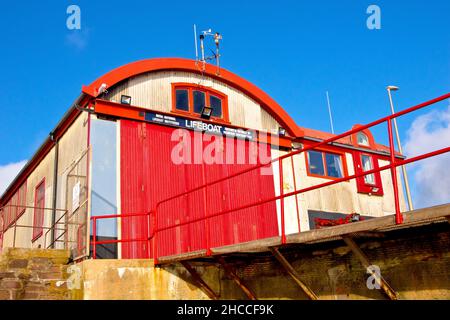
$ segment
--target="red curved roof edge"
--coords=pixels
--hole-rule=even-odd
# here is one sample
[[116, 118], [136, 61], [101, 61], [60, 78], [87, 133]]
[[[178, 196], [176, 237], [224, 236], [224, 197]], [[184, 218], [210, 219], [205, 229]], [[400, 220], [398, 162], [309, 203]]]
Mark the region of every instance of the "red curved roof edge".
[[297, 137], [302, 135], [302, 131], [300, 128], [280, 105], [267, 94], [252, 83], [225, 69], [221, 68], [218, 75], [216, 65], [206, 64], [202, 71], [203, 63], [191, 59], [175, 58], [154, 58], [134, 62], [124, 65], [109, 72], [100, 77], [88, 86], [83, 86], [82, 92], [93, 97], [98, 97], [98, 90], [102, 84], [106, 84], [108, 89], [109, 88], [124, 80], [137, 75], [149, 72], [168, 70], [187, 71], [205, 75], [223, 82], [243, 92], [256, 101], [274, 118], [275, 118], [282, 127], [293, 137]]

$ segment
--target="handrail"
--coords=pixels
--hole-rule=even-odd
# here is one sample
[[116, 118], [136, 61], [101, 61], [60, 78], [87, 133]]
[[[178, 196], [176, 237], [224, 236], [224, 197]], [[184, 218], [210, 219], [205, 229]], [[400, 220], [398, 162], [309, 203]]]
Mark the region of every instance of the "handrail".
[[440, 101], [450, 98], [450, 93], [448, 93], [439, 97], [401, 111], [385, 117], [378, 120], [343, 133], [331, 138], [324, 140], [306, 148], [294, 151], [270, 160], [268, 163], [258, 165], [213, 181], [191, 189], [187, 191], [170, 197], [160, 201], [156, 205], [156, 211], [161, 204], [177, 198], [189, 193], [197, 191], [214, 184], [227, 180], [254, 170], [259, 169], [281, 160], [316, 148], [334, 142], [343, 138], [372, 127], [384, 122], [398, 117], [405, 114], [425, 107]]
[[[441, 154], [445, 153], [450, 151], [450, 147], [444, 148], [423, 154], [412, 158], [399, 160], [396, 155], [393, 139], [392, 124], [392, 120], [404, 115], [431, 105], [440, 101], [450, 98], [450, 92], [441, 96], [382, 118], [365, 125], [361, 126], [296, 151], [291, 152], [273, 159], [265, 163], [256, 165], [252, 167], [225, 177], [208, 182], [184, 192], [169, 197], [158, 202], [157, 203], [154, 210], [154, 218], [153, 243], [155, 264], [157, 261], [157, 253], [156, 236], [159, 232], [184, 225], [209, 219], [224, 214], [241, 210], [263, 204], [272, 201], [281, 200], [281, 234], [282, 244], [286, 243], [286, 238], [284, 222], [284, 199], [288, 197], [309, 191], [321, 188], [360, 177], [390, 169], [393, 186], [395, 211], [395, 219], [397, 224], [401, 224], [403, 220], [400, 209], [398, 183], [396, 168], [403, 165]], [[389, 145], [389, 154], [390, 162], [388, 165], [341, 178], [335, 179], [331, 181], [294, 191], [285, 194], [283, 188], [283, 182], [282, 161], [289, 157], [312, 150], [324, 145], [328, 145], [336, 141], [380, 124], [386, 122], [388, 127]], [[175, 224], [162, 228], [157, 228], [158, 210], [162, 204], [197, 191], [202, 190], [216, 184], [233, 178], [254, 170], [262, 168], [279, 161], [280, 195], [268, 199], [256, 201], [256, 202], [213, 214], [208, 214], [204, 217], [191, 220]], [[210, 247], [205, 250], [210, 254]], [[205, 243], [209, 243], [207, 238]]]
[[[95, 259], [97, 258], [97, 245], [104, 244], [122, 243], [135, 242], [142, 242], [146, 241], [149, 242], [148, 249], [150, 249], [150, 244], [152, 237], [150, 234], [150, 224], [151, 224], [150, 220], [151, 212], [147, 213], [139, 213], [117, 214], [113, 214], [98, 216], [91, 216], [90, 219], [92, 222], [92, 238], [90, 242], [92, 249], [92, 258]], [[141, 216], [148, 216], [149, 219], [148, 224], [148, 229], [149, 227], [148, 234], [149, 234], [148, 238], [123, 239], [105, 240], [97, 241], [97, 220], [106, 219], [125, 218], [134, 217], [138, 217]]]
[[[393, 186], [395, 213], [395, 220], [397, 224], [401, 224], [403, 220], [400, 208], [399, 195], [398, 180], [396, 168], [431, 157], [450, 152], [450, 147], [443, 148], [406, 159], [398, 157], [394, 145], [392, 127], [392, 120], [409, 113], [426, 107], [443, 100], [450, 98], [450, 93], [441, 96], [385, 117], [370, 123], [353, 129], [343, 133], [316, 143], [299, 150], [294, 151], [280, 156], [271, 160], [266, 163], [261, 163], [236, 173], [206, 183], [181, 193], [171, 196], [156, 203], [154, 210], [148, 213], [113, 214], [109, 215], [91, 217], [93, 224], [93, 237], [90, 244], [93, 248], [93, 258], [96, 259], [96, 246], [100, 244], [135, 242], [144, 241], [148, 241], [150, 250], [150, 242], [153, 241], [153, 257], [156, 265], [158, 260], [157, 247], [157, 234], [163, 231], [189, 224], [210, 219], [218, 216], [264, 204], [273, 201], [280, 201], [281, 207], [281, 242], [286, 244], [286, 238], [284, 208], [284, 199], [292, 196], [296, 196], [303, 193], [359, 178], [368, 175], [390, 169]], [[325, 145], [329, 145], [336, 141], [380, 124], [386, 122], [387, 126], [389, 141], [389, 153], [385, 153], [389, 160], [389, 164], [380, 167], [346, 176], [315, 185], [302, 188], [298, 190], [296, 186], [293, 191], [284, 194], [283, 181], [283, 160], [289, 158], [293, 161], [293, 156], [309, 151]], [[247, 173], [251, 171], [270, 166], [275, 162], [279, 162], [280, 191], [279, 194], [268, 199], [259, 200], [237, 207], [210, 214], [206, 212], [204, 217], [193, 219], [163, 227], [158, 228], [158, 215], [161, 205], [175, 199], [185, 196], [196, 191], [202, 190], [211, 186]], [[148, 216], [149, 220], [148, 225], [149, 229], [147, 238], [123, 239], [97, 241], [96, 228], [97, 224], [97, 220], [104, 219], [133, 217], [134, 216]], [[209, 245], [209, 235], [205, 234], [206, 251], [208, 255], [212, 254]], [[292, 165], [294, 177], [295, 180], [294, 166]], [[153, 220], [150, 219], [153, 214]]]
[[[46, 230], [39, 238], [43, 235], [44, 243], [44, 247], [49, 248], [53, 243], [47, 246], [47, 236], [49, 232], [57, 230], [66, 232], [68, 228], [56, 228], [57, 223], [54, 224], [48, 227], [43, 225], [41, 226], [35, 226], [33, 219], [32, 225], [18, 224], [19, 219], [21, 219], [24, 214], [26, 209], [37, 209], [42, 210], [44, 215], [49, 211], [63, 212], [62, 217], [66, 216], [68, 211], [65, 209], [54, 208], [44, 207], [40, 207], [24, 205], [8, 204], [0, 208], [0, 212], [2, 217], [3, 223], [3, 227], [0, 232], [4, 235], [9, 229], [14, 228], [12, 247], [16, 247], [17, 229], [20, 228], [26, 228], [34, 230], [38, 229], [43, 231]], [[10, 221], [8, 225], [4, 225], [6, 210], [8, 208], [24, 208], [25, 210], [20, 214], [16, 216]]]

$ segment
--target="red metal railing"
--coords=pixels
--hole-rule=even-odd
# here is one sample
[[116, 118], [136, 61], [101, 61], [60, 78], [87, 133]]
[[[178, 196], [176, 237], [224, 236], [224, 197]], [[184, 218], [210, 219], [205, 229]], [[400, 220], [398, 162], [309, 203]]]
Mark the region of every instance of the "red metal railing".
[[[285, 215], [284, 199], [289, 197], [294, 196], [310, 191], [326, 187], [386, 170], [390, 169], [393, 186], [395, 209], [395, 220], [397, 224], [402, 223], [403, 217], [401, 213], [399, 195], [398, 181], [396, 167], [403, 166], [421, 160], [449, 152], [450, 147], [444, 148], [406, 159], [400, 159], [396, 157], [393, 139], [392, 124], [393, 119], [450, 98], [450, 92], [439, 97], [409, 108], [346, 132], [314, 144], [310, 146], [281, 156], [271, 160], [267, 163], [256, 165], [252, 167], [216, 180], [208, 182], [202, 185], [179, 194], [170, 197], [158, 202], [153, 212], [136, 214], [102, 216], [92, 217], [93, 223], [93, 237], [91, 241], [93, 247], [94, 257], [96, 256], [95, 246], [99, 244], [140, 241], [153, 241], [152, 245], [153, 249], [153, 255], [156, 265], [158, 257], [158, 245], [157, 236], [160, 232], [201, 221], [205, 221], [212, 218], [238, 211], [265, 204], [272, 201], [280, 201], [281, 229], [281, 243], [286, 244]], [[312, 150], [325, 145], [329, 145], [341, 139], [383, 123], [387, 122], [387, 127], [389, 139], [389, 152], [390, 164], [359, 173], [331, 180], [326, 182], [296, 190], [296, 183], [294, 179], [294, 191], [284, 193], [283, 186], [283, 159], [291, 158], [293, 169], [293, 156]], [[255, 170], [270, 166], [276, 162], [279, 162], [280, 194], [270, 198], [253, 202], [245, 205], [211, 214], [207, 214], [203, 217], [189, 220], [164, 227], [158, 229], [158, 215], [161, 205], [168, 202], [200, 190], [205, 189], [222, 182]], [[148, 216], [149, 220], [149, 237], [146, 239], [128, 239], [116, 240], [96, 241], [96, 223], [98, 219], [119, 218], [129, 216]], [[209, 234], [206, 231], [205, 235], [206, 253], [211, 254]], [[150, 218], [153, 213], [153, 222]]]
[[[61, 239], [67, 232], [67, 227], [70, 223], [66, 219], [68, 215], [68, 211], [64, 209], [56, 209], [44, 207], [39, 207], [23, 205], [9, 204], [0, 208], [0, 239], [4, 237], [4, 235], [8, 230], [12, 230], [12, 241], [7, 242], [5, 246], [12, 247], [16, 247], [17, 238], [19, 238], [17, 234], [20, 229], [36, 230], [40, 231], [40, 235], [35, 239], [25, 242], [23, 241], [19, 244], [23, 247], [32, 247], [35, 241], [41, 244], [45, 248], [52, 248], [58, 243], [63, 243], [64, 248], [71, 241], [67, 239]], [[57, 221], [51, 226], [41, 225], [36, 225], [32, 217], [36, 209], [43, 211], [43, 221], [51, 220], [51, 216], [55, 213], [60, 215]], [[16, 215], [12, 218], [4, 219], [8, 212], [8, 208], [10, 210], [18, 211], [19, 208], [24, 210], [18, 215]], [[53, 233], [54, 239], [49, 238], [50, 233]], [[8, 224], [4, 223], [5, 220], [9, 220]], [[26, 219], [27, 214], [30, 219]], [[18, 220], [22, 220], [21, 224]]]
[[151, 235], [150, 225], [151, 227], [151, 220], [150, 222], [151, 213], [131, 213], [129, 214], [117, 214], [97, 216], [93, 216], [89, 219], [92, 221], [92, 236], [91, 240], [92, 254], [92, 258], [95, 259], [97, 258], [97, 245], [112, 244], [122, 243], [137, 242], [148, 242], [148, 254], [150, 257], [151, 239], [152, 237], [150, 236], [146, 238], [119, 239], [101, 240], [97, 242], [97, 221], [107, 219], [121, 219], [133, 217], [139, 217], [148, 216], [148, 234]]

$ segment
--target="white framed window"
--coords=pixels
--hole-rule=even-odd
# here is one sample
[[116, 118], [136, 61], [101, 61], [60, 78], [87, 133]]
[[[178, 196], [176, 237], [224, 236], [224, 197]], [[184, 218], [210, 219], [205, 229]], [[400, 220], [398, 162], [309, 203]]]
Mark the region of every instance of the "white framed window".
[[[361, 157], [362, 163], [362, 168], [364, 172], [374, 169], [373, 164], [372, 157], [368, 155], [364, 155], [364, 153]], [[365, 176], [364, 177], [364, 181], [366, 184], [375, 185], [375, 177], [373, 173]]]
[[359, 145], [368, 146], [369, 146], [369, 140], [367, 135], [362, 132], [358, 132], [357, 137], [357, 142]]

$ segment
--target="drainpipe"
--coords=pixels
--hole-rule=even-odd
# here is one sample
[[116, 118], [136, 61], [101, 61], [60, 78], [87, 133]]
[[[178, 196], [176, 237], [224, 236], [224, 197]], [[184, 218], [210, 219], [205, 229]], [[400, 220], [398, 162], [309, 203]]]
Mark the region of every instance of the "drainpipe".
[[51, 248], [55, 248], [54, 240], [55, 242], [55, 230], [56, 216], [57, 196], [58, 174], [58, 169], [59, 147], [59, 140], [54, 136], [54, 132], [50, 132], [50, 138], [54, 143], [55, 150], [54, 163], [53, 184], [52, 211], [52, 220], [51, 225], [53, 229], [51, 232]]

